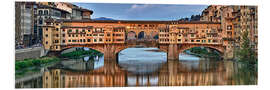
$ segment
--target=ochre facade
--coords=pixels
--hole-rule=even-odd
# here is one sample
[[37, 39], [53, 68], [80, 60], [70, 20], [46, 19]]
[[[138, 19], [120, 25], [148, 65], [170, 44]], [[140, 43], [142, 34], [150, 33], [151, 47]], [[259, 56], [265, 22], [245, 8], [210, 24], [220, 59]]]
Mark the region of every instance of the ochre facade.
[[[178, 54], [187, 49], [194, 47], [207, 47], [215, 49], [223, 54], [225, 51], [224, 47], [225, 43], [223, 42], [224, 32], [222, 28], [220, 23], [215, 22], [195, 21], [191, 22], [171, 21], [115, 21], [106, 21], [84, 20], [46, 20], [46, 24], [43, 28], [44, 35], [43, 42], [46, 50], [55, 51], [61, 51], [69, 48], [76, 47], [88, 47], [99, 51], [103, 53], [105, 57], [115, 57], [117, 53], [124, 49], [129, 47], [133, 47], [137, 45], [148, 45], [148, 47], [155, 47], [159, 48], [163, 51], [168, 53], [168, 59], [178, 59]], [[149, 44], [142, 44], [144, 43], [151, 43]]]

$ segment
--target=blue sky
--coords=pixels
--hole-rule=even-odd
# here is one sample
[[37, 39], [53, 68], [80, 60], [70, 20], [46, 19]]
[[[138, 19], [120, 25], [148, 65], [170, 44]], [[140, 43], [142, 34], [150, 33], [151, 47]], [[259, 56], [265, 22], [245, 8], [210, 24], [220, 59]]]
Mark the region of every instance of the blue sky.
[[175, 20], [179, 19], [183, 17], [189, 17], [194, 14], [201, 14], [201, 12], [208, 6], [206, 5], [182, 5], [162, 4], [124, 4], [106, 3], [72, 3], [74, 4], [87, 9], [93, 10], [94, 14], [93, 12], [92, 18], [105, 17], [111, 18], [119, 20]]

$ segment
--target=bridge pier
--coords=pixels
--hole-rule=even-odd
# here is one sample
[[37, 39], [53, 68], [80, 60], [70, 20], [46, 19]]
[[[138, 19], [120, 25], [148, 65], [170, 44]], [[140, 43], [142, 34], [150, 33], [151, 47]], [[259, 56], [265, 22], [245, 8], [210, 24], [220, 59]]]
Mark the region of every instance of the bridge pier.
[[168, 46], [168, 50], [167, 53], [168, 51], [167, 55], [167, 59], [170, 60], [179, 60], [179, 57], [178, 48], [177, 44], [171, 44]]
[[115, 46], [111, 44], [106, 44], [108, 45], [104, 45], [104, 54], [103, 52], [104, 56], [104, 61], [107, 60], [113, 61], [111, 60], [116, 61], [117, 59], [116, 47]]

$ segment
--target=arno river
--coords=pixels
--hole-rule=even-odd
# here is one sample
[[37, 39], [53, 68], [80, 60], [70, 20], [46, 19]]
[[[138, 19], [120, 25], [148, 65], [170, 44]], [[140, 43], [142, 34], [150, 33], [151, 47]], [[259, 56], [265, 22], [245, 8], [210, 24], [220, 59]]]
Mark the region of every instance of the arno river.
[[155, 48], [129, 48], [120, 52], [118, 62], [110, 62], [104, 61], [103, 57], [96, 58], [95, 60], [89, 60], [89, 57], [85, 57], [80, 59], [65, 59], [52, 65], [47, 67], [39, 68], [35, 69], [36, 72], [24, 75], [20, 77], [16, 77], [16, 82], [15, 87], [18, 88], [69, 88], [92, 87], [111, 87], [134, 86], [196, 86], [219, 85], [257, 85], [257, 70], [251, 68], [254, 66], [249, 66], [245, 64], [239, 62], [223, 60], [214, 60], [205, 58], [201, 58], [183, 53], [179, 55], [180, 60], [170, 61], [166, 61], [166, 52], [157, 52]]

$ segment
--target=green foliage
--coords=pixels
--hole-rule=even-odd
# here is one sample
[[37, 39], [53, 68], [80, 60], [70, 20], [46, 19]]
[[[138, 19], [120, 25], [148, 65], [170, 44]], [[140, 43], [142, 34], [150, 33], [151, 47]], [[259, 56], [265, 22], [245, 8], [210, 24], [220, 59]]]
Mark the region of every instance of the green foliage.
[[33, 59], [25, 59], [22, 61], [16, 61], [15, 64], [15, 70], [18, 70], [33, 66], [40, 66], [40, 65], [56, 61], [59, 61], [61, 59], [54, 57], [41, 57], [43, 58]]
[[61, 57], [66, 58], [80, 58], [85, 55], [90, 56], [100, 56], [103, 54], [95, 50], [91, 49], [89, 51], [79, 50], [67, 53], [62, 54]]
[[255, 52], [252, 48], [250, 44], [250, 39], [248, 37], [248, 31], [244, 31], [241, 37], [242, 37], [241, 41], [242, 39], [241, 47], [238, 51], [237, 49], [237, 54], [236, 54], [239, 59], [239, 61], [243, 61], [244, 62], [246, 61], [252, 64], [253, 64], [257, 63], [257, 59], [255, 53]]

